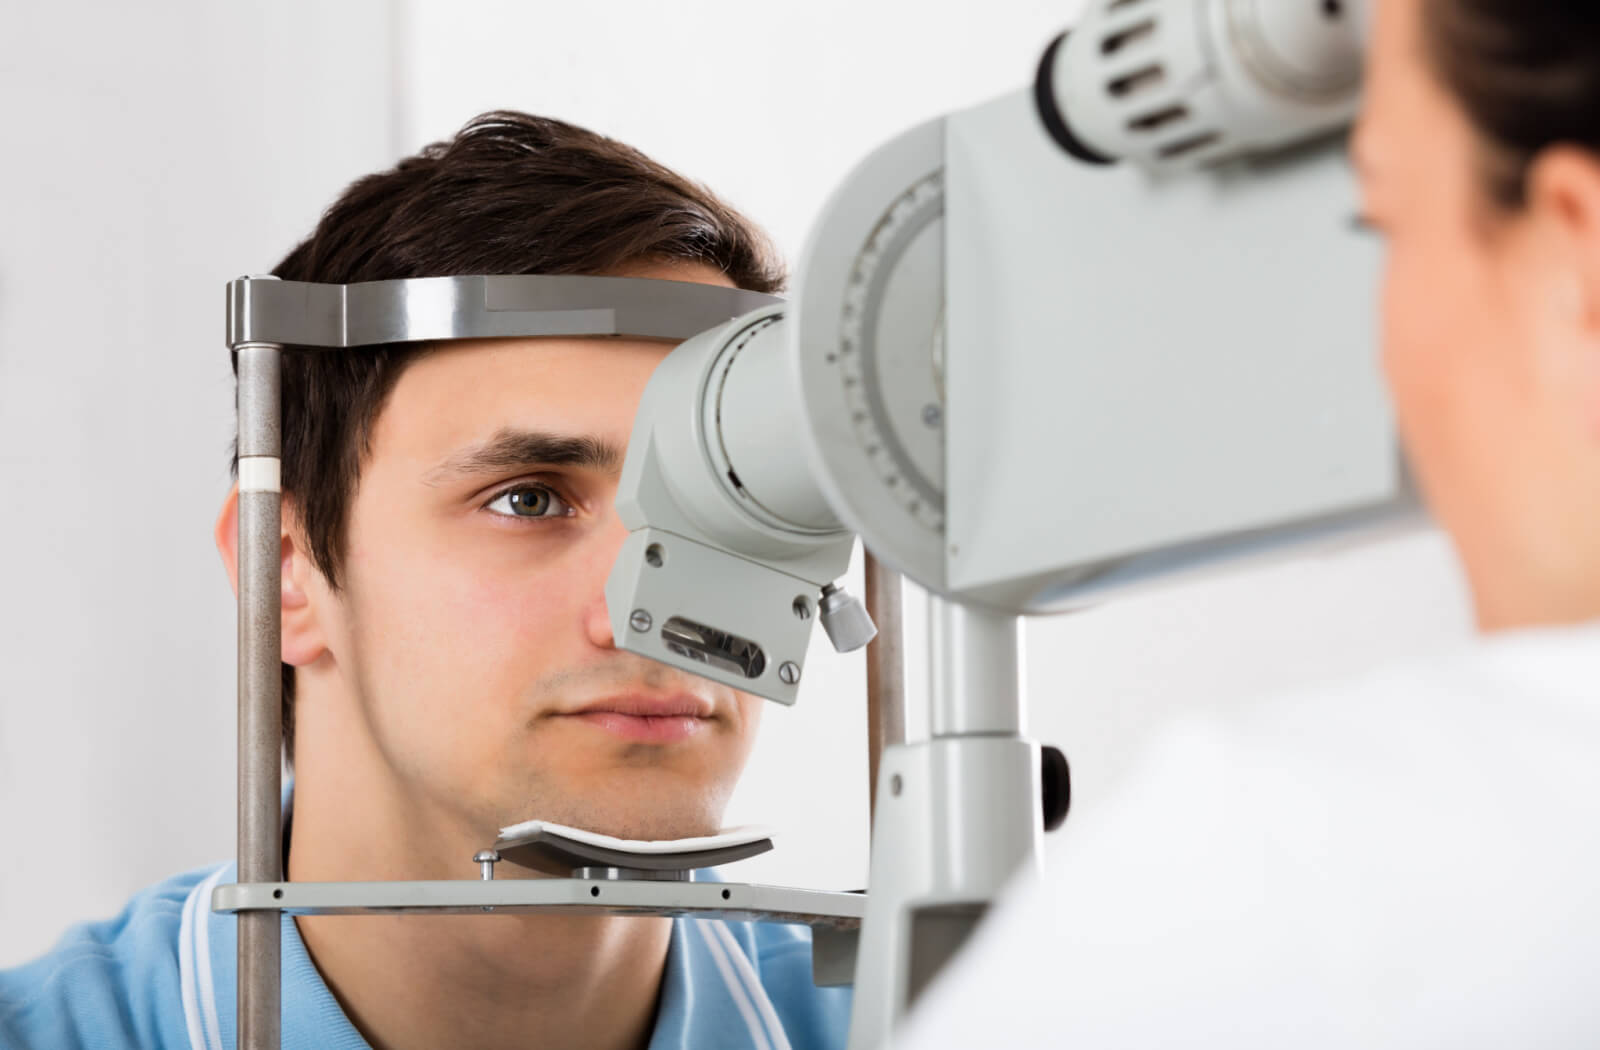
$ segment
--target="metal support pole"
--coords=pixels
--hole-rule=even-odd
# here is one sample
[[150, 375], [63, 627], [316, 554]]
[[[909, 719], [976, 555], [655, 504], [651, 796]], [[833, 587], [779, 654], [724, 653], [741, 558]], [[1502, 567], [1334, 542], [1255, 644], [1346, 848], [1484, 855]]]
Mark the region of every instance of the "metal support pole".
[[[281, 625], [280, 388], [281, 346], [249, 343], [237, 347], [239, 491], [238, 518], [238, 879], [239, 883], [282, 881], [281, 774]], [[245, 912], [238, 916], [238, 1046], [243, 1050], [278, 1050], [280, 1043], [280, 911]]]
[[933, 597], [929, 609], [929, 638], [930, 734], [933, 738], [992, 735], [1024, 735], [1025, 707], [1022, 673], [1024, 654], [1020, 618]]
[[879, 766], [884, 748], [905, 742], [905, 705], [903, 659], [903, 605], [900, 575], [879, 562], [869, 553], [865, 554], [865, 601], [868, 614], [879, 631], [867, 649], [867, 706], [869, 761], [869, 827], [876, 813]]
[[987, 906], [1019, 867], [1040, 863], [1043, 830], [1040, 752], [1037, 744], [1023, 737], [1025, 703], [1021, 622], [1017, 617], [933, 596], [929, 607], [930, 740], [888, 746], [880, 758], [880, 805], [873, 834], [869, 890], [858, 955], [849, 1050], [878, 1050], [888, 1044], [895, 1026], [975, 928]]

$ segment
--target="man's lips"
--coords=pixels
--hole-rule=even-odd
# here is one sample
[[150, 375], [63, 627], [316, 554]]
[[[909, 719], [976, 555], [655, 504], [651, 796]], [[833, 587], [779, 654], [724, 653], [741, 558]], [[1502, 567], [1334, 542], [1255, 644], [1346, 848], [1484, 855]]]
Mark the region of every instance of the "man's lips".
[[648, 742], [664, 743], [688, 739], [706, 727], [712, 716], [712, 704], [687, 693], [668, 697], [624, 696], [601, 699], [560, 716], [587, 724], [626, 739]]

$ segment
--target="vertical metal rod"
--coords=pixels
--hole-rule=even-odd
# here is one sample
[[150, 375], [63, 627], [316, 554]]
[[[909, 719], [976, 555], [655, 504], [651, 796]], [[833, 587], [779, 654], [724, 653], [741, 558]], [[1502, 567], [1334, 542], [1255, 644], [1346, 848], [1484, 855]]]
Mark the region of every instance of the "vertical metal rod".
[[876, 793], [881, 755], [885, 748], [905, 741], [905, 709], [903, 654], [903, 604], [900, 575], [877, 561], [869, 552], [865, 554], [865, 602], [868, 613], [879, 631], [867, 649], [867, 691], [869, 770], [869, 827], [876, 814]]
[[873, 837], [867, 905], [860, 936], [849, 1042], [850, 1050], [876, 1050], [889, 1044], [894, 1027], [970, 933], [984, 910], [1021, 865], [1039, 866], [1042, 853], [1041, 770], [1038, 746], [1021, 735], [1025, 714], [1022, 626], [1019, 617], [929, 596], [929, 739], [886, 751], [882, 767], [889, 784]]
[[[280, 384], [281, 346], [250, 343], [237, 348], [239, 473], [238, 542], [238, 882], [273, 882], [282, 881], [281, 778], [281, 627]], [[238, 914], [238, 1046], [243, 1050], [280, 1050], [280, 1033], [280, 911], [257, 911]]]
[[929, 601], [929, 631], [930, 735], [936, 738], [981, 735], [1021, 736], [1025, 731], [1025, 713], [1023, 636], [1019, 617], [940, 599], [936, 596]]

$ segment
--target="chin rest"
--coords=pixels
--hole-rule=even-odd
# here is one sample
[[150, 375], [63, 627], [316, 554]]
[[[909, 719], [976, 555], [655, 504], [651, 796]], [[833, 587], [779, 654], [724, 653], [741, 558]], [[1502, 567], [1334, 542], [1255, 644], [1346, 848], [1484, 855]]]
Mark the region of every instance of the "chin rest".
[[771, 829], [759, 826], [744, 826], [727, 829], [715, 835], [671, 840], [629, 840], [541, 820], [532, 820], [501, 829], [494, 850], [500, 858], [526, 868], [561, 877], [692, 881], [694, 869], [718, 866], [764, 853], [773, 848]]

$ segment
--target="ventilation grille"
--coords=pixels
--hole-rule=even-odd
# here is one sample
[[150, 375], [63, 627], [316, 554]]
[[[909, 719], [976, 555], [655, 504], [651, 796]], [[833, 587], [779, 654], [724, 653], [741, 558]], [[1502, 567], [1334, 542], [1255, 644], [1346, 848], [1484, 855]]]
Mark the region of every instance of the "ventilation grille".
[[1164, 161], [1176, 161], [1204, 154], [1224, 143], [1222, 131], [1201, 121], [1179, 93], [1163, 50], [1162, 4], [1157, 0], [1110, 0], [1098, 27], [1100, 60], [1105, 68], [1104, 90], [1112, 101], [1112, 111], [1123, 114], [1123, 125], [1130, 145], [1137, 153]]

